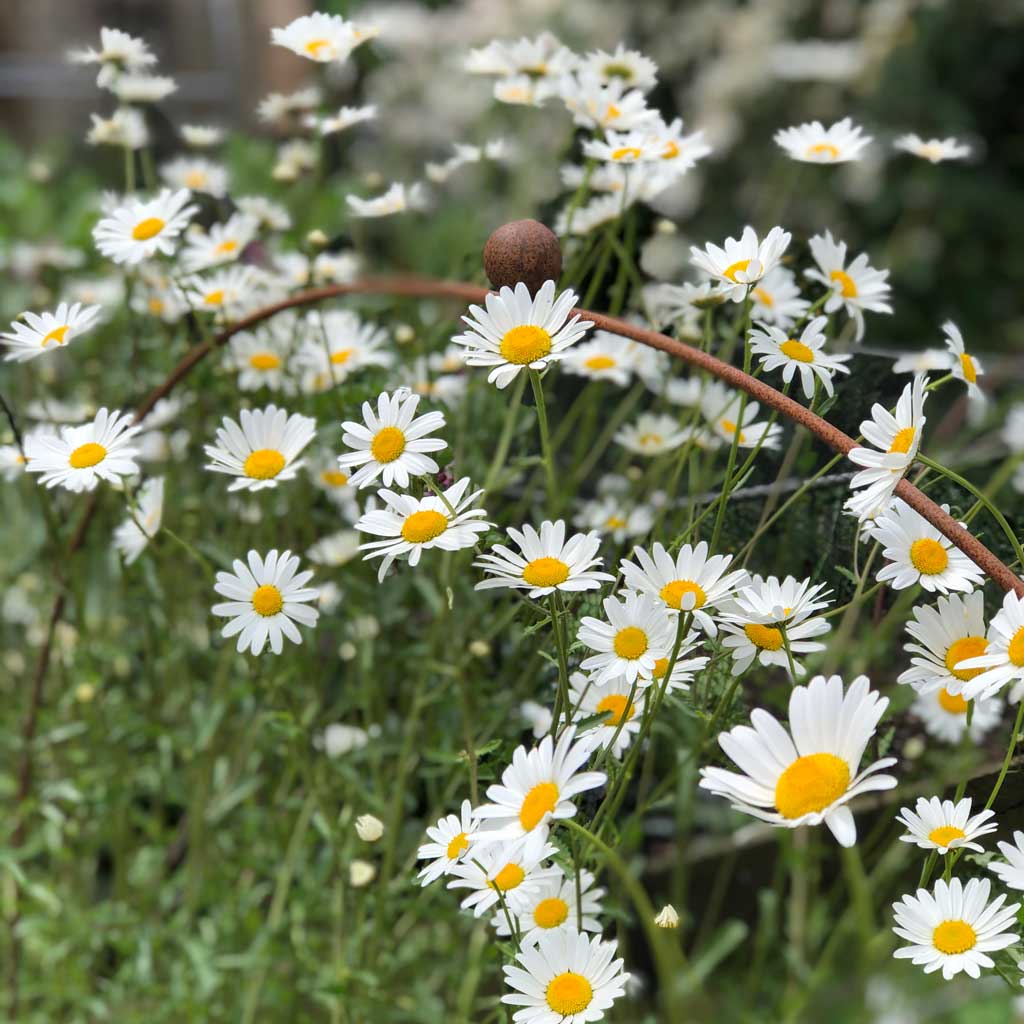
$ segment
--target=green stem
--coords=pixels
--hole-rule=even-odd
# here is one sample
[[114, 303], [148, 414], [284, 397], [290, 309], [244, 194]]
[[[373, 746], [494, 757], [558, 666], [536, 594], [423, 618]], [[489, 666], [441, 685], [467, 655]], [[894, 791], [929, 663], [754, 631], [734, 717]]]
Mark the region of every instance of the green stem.
[[519, 373], [513, 386], [510, 400], [501, 433], [491, 463], [484, 480], [483, 487], [488, 496], [494, 487], [507, 459], [517, 415], [525, 389], [526, 380], [523, 375]]
[[548, 428], [548, 422], [542, 381], [538, 371], [530, 369], [529, 374], [536, 405], [542, 457], [545, 468], [547, 484], [548, 506], [552, 511], [557, 507], [558, 492], [553, 459]]

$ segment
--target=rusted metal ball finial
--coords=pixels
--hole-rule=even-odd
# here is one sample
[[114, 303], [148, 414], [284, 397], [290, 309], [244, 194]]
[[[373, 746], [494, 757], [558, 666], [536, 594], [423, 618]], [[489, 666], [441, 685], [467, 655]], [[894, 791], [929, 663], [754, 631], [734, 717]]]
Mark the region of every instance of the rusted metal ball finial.
[[505, 286], [513, 287], [521, 280], [534, 294], [546, 280], [559, 280], [562, 267], [562, 258], [560, 244], [555, 234], [548, 228], [536, 220], [526, 219], [507, 223], [496, 229], [487, 240], [483, 252], [483, 262], [486, 275], [495, 289]]

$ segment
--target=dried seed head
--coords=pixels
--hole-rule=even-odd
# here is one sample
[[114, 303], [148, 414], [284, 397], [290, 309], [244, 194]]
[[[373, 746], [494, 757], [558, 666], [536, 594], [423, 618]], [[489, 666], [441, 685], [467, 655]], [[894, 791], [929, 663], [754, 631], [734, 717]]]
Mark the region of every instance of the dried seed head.
[[562, 261], [560, 243], [552, 230], [535, 220], [527, 219], [508, 223], [496, 229], [489, 238], [483, 250], [483, 261], [486, 275], [495, 289], [505, 286], [513, 287], [520, 281], [526, 284], [531, 293], [535, 293], [547, 279], [558, 281], [561, 273]]

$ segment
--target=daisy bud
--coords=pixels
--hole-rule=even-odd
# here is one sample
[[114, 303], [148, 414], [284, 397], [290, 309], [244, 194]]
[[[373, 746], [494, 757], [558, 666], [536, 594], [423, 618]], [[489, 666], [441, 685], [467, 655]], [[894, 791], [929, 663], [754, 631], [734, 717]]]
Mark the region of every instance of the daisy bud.
[[363, 178], [363, 182], [367, 188], [376, 188], [382, 185], [384, 182], [383, 176], [378, 172], [372, 171], [366, 173]]
[[39, 159], [33, 159], [28, 165], [27, 169], [28, 175], [33, 182], [40, 183], [44, 183], [50, 180], [52, 176], [52, 171], [48, 163]]
[[338, 653], [339, 658], [344, 661], [351, 661], [357, 656], [357, 648], [352, 642], [346, 641], [339, 646]]
[[913, 736], [908, 739], [904, 745], [901, 753], [904, 758], [910, 760], [915, 760], [923, 754], [926, 748], [925, 740], [919, 736]]
[[376, 867], [371, 863], [361, 859], [354, 859], [349, 866], [349, 879], [350, 885], [354, 888], [361, 888], [370, 884], [376, 878]]
[[468, 650], [471, 655], [478, 658], [484, 658], [490, 655], [491, 651], [491, 646], [486, 640], [478, 639], [470, 642], [468, 646]]
[[655, 229], [658, 234], [667, 235], [672, 235], [677, 233], [678, 229], [675, 223], [665, 218], [660, 218], [655, 225]]
[[307, 234], [306, 238], [307, 244], [313, 247], [320, 248], [326, 246], [329, 240], [326, 234], [321, 229], [313, 229]]
[[383, 834], [384, 828], [383, 824], [377, 817], [367, 814], [357, 818], [355, 824], [355, 829], [360, 839], [366, 842], [372, 843], [378, 841]]
[[89, 703], [94, 699], [95, 693], [95, 687], [89, 683], [80, 683], [75, 690], [75, 696], [78, 701], [82, 703]]
[[413, 327], [407, 324], [399, 324], [394, 331], [394, 338], [397, 344], [408, 344], [415, 340], [415, 331]]
[[659, 913], [655, 916], [655, 924], [659, 927], [665, 929], [674, 929], [678, 927], [679, 921], [679, 917], [677, 912], [671, 904], [666, 904]]

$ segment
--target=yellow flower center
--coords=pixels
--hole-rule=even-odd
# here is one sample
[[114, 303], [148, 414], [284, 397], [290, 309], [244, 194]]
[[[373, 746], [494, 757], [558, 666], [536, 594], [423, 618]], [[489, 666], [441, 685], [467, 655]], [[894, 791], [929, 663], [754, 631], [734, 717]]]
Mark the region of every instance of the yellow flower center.
[[453, 860], [457, 859], [463, 851], [469, 848], [469, 842], [465, 832], [461, 832], [448, 843], [446, 850], [446, 855], [448, 859]]
[[509, 363], [519, 365], [527, 365], [548, 355], [551, 350], [551, 335], [543, 328], [531, 325], [521, 325], [511, 329], [505, 333], [500, 344], [500, 354]]
[[775, 627], [754, 623], [744, 625], [744, 631], [749, 640], [758, 648], [771, 651], [779, 651], [783, 645], [783, 638], [781, 630]]
[[545, 994], [547, 1004], [552, 1011], [563, 1016], [570, 1016], [584, 1011], [591, 1003], [593, 996], [592, 986], [584, 976], [574, 972], [565, 972], [558, 975], [549, 982]]
[[337, 351], [331, 354], [330, 359], [331, 363], [337, 365], [342, 365], [348, 361], [354, 351], [353, 347]]
[[557, 586], [567, 580], [569, 573], [569, 566], [564, 562], [554, 557], [542, 557], [531, 561], [524, 567], [522, 576], [525, 582], [536, 587], [548, 587]]
[[962, 695], [956, 694], [951, 694], [947, 689], [943, 688], [938, 695], [938, 700], [939, 704], [947, 713], [955, 715], [965, 715], [968, 709], [968, 702]]
[[610, 694], [602, 699], [596, 706], [597, 713], [608, 715], [607, 726], [618, 727], [621, 723], [630, 721], [634, 717], [635, 711], [633, 704], [629, 701], [627, 696], [619, 694]]
[[163, 313], [165, 306], [164, 302], [158, 298], [154, 297], [149, 299], [148, 304], [148, 308], [151, 314], [155, 315], [159, 315]]
[[285, 465], [285, 458], [280, 451], [273, 449], [260, 449], [252, 452], [246, 459], [243, 467], [246, 475], [251, 478], [262, 480], [273, 479], [281, 472]]
[[977, 371], [972, 357], [966, 353], [960, 354], [960, 359], [962, 370], [965, 380], [969, 383], [975, 383], [977, 379]]
[[616, 364], [616, 360], [606, 355], [597, 355], [587, 359], [584, 364], [588, 369], [595, 370], [603, 370], [613, 368]]
[[976, 945], [977, 939], [976, 932], [972, 926], [962, 919], [942, 921], [934, 930], [932, 941], [935, 948], [946, 955], [954, 955], [961, 954], [971, 949]]
[[329, 45], [329, 40], [325, 39], [314, 39], [306, 43], [304, 47], [305, 51], [313, 57], [318, 57], [321, 50]]
[[257, 614], [265, 617], [274, 616], [282, 610], [283, 604], [283, 597], [280, 590], [272, 584], [264, 584], [257, 588], [252, 597], [252, 605]]
[[615, 653], [621, 658], [628, 660], [634, 660], [640, 658], [646, 651], [648, 647], [648, 639], [646, 633], [638, 627], [630, 626], [619, 630], [614, 639], [613, 645]]
[[89, 442], [76, 448], [69, 457], [69, 464], [72, 468], [79, 469], [90, 468], [103, 461], [107, 454], [107, 450], [100, 444], [93, 442]]
[[606, 108], [605, 120], [609, 121], [618, 119], [621, 115], [621, 109], [613, 103]]
[[664, 586], [659, 593], [660, 598], [671, 608], [680, 609], [682, 604], [682, 600], [686, 595], [693, 594], [695, 599], [693, 607], [700, 608], [706, 603], [707, 595], [699, 584], [691, 580], [673, 580]]
[[347, 485], [350, 476], [339, 470], [325, 470], [320, 475], [321, 481], [328, 486], [333, 487], [342, 487]]
[[680, 155], [680, 147], [674, 140], [670, 140], [666, 145], [661, 155], [661, 159], [667, 160], [674, 159]]
[[201, 189], [207, 182], [207, 175], [203, 170], [195, 169], [186, 174], [185, 179], [185, 185], [191, 189]]
[[955, 678], [966, 681], [974, 678], [985, 670], [981, 668], [962, 670], [957, 670], [956, 665], [965, 660], [983, 655], [987, 648], [987, 639], [982, 636], [967, 636], [956, 641], [948, 647], [945, 657], [945, 664], [947, 669]]
[[605, 528], [612, 530], [624, 529], [628, 525], [627, 520], [615, 514], [613, 514], [605, 520]]
[[736, 273], [745, 272], [751, 260], [749, 259], [744, 259], [735, 262], [725, 269], [722, 276], [736, 283]]
[[754, 289], [752, 293], [754, 298], [762, 304], [770, 308], [774, 306], [775, 302], [771, 294], [766, 289], [759, 287]]
[[214, 251], [218, 255], [227, 255], [237, 250], [239, 246], [238, 242], [233, 239], [225, 239], [216, 246]]
[[830, 143], [818, 143], [807, 148], [806, 155], [810, 157], [824, 156], [831, 160], [836, 160], [839, 156], [839, 148]]
[[[723, 430], [723, 432], [729, 435], [735, 435], [737, 432], [737, 424], [733, 421], [726, 418], [720, 419], [720, 425]], [[738, 435], [738, 439], [742, 444], [745, 440], [745, 436], [743, 431], [739, 430]]]
[[910, 549], [910, 560], [914, 567], [923, 575], [938, 575], [947, 569], [949, 558], [946, 550], [939, 542], [929, 538], [921, 538], [913, 542]]
[[535, 924], [539, 927], [545, 929], [557, 928], [568, 918], [569, 910], [568, 904], [563, 900], [557, 897], [550, 897], [539, 902], [534, 910], [533, 916]]
[[386, 426], [379, 430], [372, 439], [370, 448], [371, 454], [377, 462], [386, 464], [394, 461], [404, 452], [406, 445], [406, 439], [402, 430], [393, 426]]
[[1024, 666], [1024, 627], [1021, 627], [1013, 636], [1008, 647], [1008, 656], [1010, 660], [1014, 665], [1019, 667]]
[[888, 451], [890, 453], [895, 453], [904, 454], [908, 453], [915, 437], [915, 427], [905, 427], [897, 432]]
[[281, 361], [279, 357], [272, 353], [256, 353], [251, 356], [249, 361], [251, 368], [262, 371], [269, 371], [280, 367]]
[[783, 772], [775, 787], [775, 804], [780, 814], [791, 821], [807, 814], [821, 811], [836, 801], [847, 789], [850, 779], [849, 767], [845, 761], [831, 753], [819, 753], [800, 757]]
[[529, 832], [537, 826], [549, 812], [553, 812], [558, 802], [559, 792], [557, 785], [551, 782], [541, 782], [532, 787], [524, 799], [519, 814], [520, 823], [525, 832]]
[[652, 674], [655, 679], [659, 680], [663, 678], [668, 669], [669, 660], [667, 657], [664, 657], [656, 659]]
[[493, 880], [489, 882], [491, 888], [503, 892], [513, 889], [522, 883], [525, 877], [525, 871], [517, 864], [509, 862], [496, 874]]
[[814, 353], [812, 349], [798, 340], [793, 339], [789, 339], [780, 345], [780, 351], [790, 359], [804, 363], [814, 363]]
[[611, 154], [613, 161], [619, 161], [629, 159], [638, 160], [641, 155], [641, 150], [636, 147], [622, 147], [615, 150]]
[[957, 827], [949, 825], [944, 825], [933, 830], [928, 834], [928, 839], [939, 847], [948, 847], [953, 840], [966, 838], [966, 834], [963, 830]]
[[225, 296], [225, 289], [216, 289], [204, 295], [204, 304], [214, 306], [218, 306], [223, 304]]
[[42, 340], [41, 347], [46, 348], [47, 344], [54, 341], [58, 344], [63, 344], [66, 334], [70, 328], [68, 324], [52, 329]]
[[165, 221], [157, 217], [150, 217], [144, 219], [135, 225], [132, 231], [132, 236], [135, 241], [143, 241], [148, 240], [159, 234], [165, 226]]
[[663, 435], [656, 433], [645, 433], [640, 436], [638, 440], [641, 447], [646, 448], [660, 446], [664, 441]]
[[442, 534], [448, 527], [448, 518], [437, 511], [428, 509], [413, 513], [407, 517], [402, 527], [401, 534], [404, 540], [410, 543], [419, 544], [427, 543]]
[[841, 283], [841, 293], [844, 298], [853, 298], [858, 296], [858, 290], [852, 277], [842, 270], [833, 270], [830, 274], [830, 280]]

